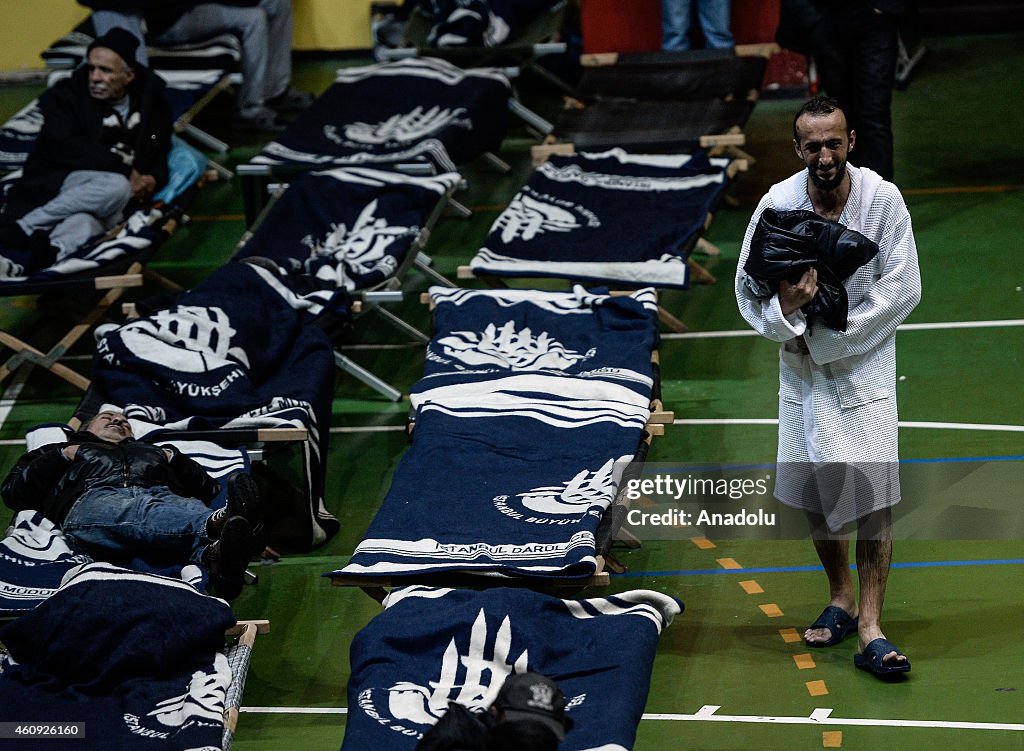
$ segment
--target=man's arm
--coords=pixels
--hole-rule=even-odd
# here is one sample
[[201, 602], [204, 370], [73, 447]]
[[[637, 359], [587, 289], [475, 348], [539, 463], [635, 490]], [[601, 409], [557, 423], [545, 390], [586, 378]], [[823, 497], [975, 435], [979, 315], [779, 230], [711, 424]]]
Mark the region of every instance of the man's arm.
[[94, 170], [120, 173], [127, 177], [132, 169], [86, 129], [75, 106], [75, 99], [70, 88], [53, 89], [40, 99], [40, 108], [44, 117], [44, 123], [35, 148], [44, 151], [51, 163], [58, 163], [72, 170]]
[[14, 510], [33, 509], [42, 509], [44, 500], [50, 496], [54, 487], [70, 466], [71, 462], [62, 452], [64, 444], [42, 446], [23, 455], [11, 470], [0, 487], [0, 492], [6, 505]]
[[910, 216], [897, 193], [890, 216], [886, 216], [884, 223], [886, 230], [879, 244], [879, 254], [884, 260], [882, 273], [862, 301], [849, 311], [847, 330], [843, 333], [824, 326], [816, 327], [811, 335], [804, 338], [812, 358], [816, 364], [826, 364], [845, 357], [862, 355], [875, 349], [895, 333], [896, 329], [915, 308], [921, 297], [921, 280], [915, 241]]
[[783, 303], [790, 309], [806, 293], [806, 289], [813, 287], [813, 279], [807, 281], [801, 280], [801, 285], [792, 285], [800, 289], [779, 288], [784, 299], [780, 300], [780, 294], [761, 300], [754, 296], [743, 282], [746, 275], [743, 268], [749, 255], [753, 234], [763, 210], [771, 207], [771, 198], [767, 195], [761, 200], [750, 221], [742, 245], [735, 278], [735, 293], [740, 313], [752, 328], [766, 338], [781, 343], [802, 335], [806, 329], [806, 320], [798, 305], [788, 314], [783, 311]]
[[205, 470], [202, 466], [173, 447], [164, 447], [165, 452], [169, 452], [169, 466], [172, 476], [177, 484], [172, 490], [180, 495], [196, 498], [206, 503], [214, 499], [220, 491], [220, 485]]

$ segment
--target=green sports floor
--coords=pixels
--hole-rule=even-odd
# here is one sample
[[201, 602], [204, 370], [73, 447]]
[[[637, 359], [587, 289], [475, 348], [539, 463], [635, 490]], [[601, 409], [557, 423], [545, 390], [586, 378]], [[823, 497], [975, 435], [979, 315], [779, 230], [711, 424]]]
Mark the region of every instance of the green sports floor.
[[[775, 540], [650, 541], [619, 555], [628, 573], [613, 577], [610, 591], [651, 588], [684, 600], [687, 609], [662, 635], [636, 749], [961, 749], [1024, 749], [1024, 383], [1024, 145], [1020, 81], [1024, 79], [1024, 34], [925, 39], [930, 52], [908, 89], [895, 94], [896, 177], [913, 215], [924, 288], [923, 300], [898, 336], [901, 449], [906, 471], [923, 477], [921, 494], [938, 499], [921, 513], [996, 521], [939, 535], [905, 534], [896, 543], [884, 618], [885, 631], [914, 661], [909, 681], [887, 684], [853, 668], [854, 641], [813, 653], [783, 637], [787, 629], [803, 630], [827, 601], [827, 589], [809, 541]], [[259, 581], [234, 603], [239, 618], [269, 618], [272, 632], [257, 639], [235, 746], [240, 751], [339, 748], [344, 733], [349, 640], [380, 608], [358, 589], [331, 588], [321, 574], [344, 564], [382, 499], [403, 449], [407, 403], [390, 404], [351, 378], [338, 374], [328, 466], [328, 507], [342, 522], [342, 531], [321, 548], [258, 567]], [[775, 459], [777, 372], [775, 345], [752, 336], [727, 335], [745, 328], [733, 302], [731, 283], [743, 230], [765, 188], [800, 167], [789, 145], [793, 100], [760, 102], [747, 128], [747, 150], [758, 162], [730, 188], [737, 205], [718, 212], [707, 234], [722, 255], [701, 259], [719, 283], [662, 295], [662, 304], [688, 324], [692, 334], [665, 337], [661, 349], [664, 403], [677, 419], [654, 444], [650, 461], [755, 464]], [[205, 187], [191, 208], [191, 220], [163, 248], [150, 267], [187, 287], [227, 260], [244, 229], [237, 181]], [[482, 163], [464, 169], [470, 187], [459, 198], [475, 210], [472, 220], [445, 218], [426, 249], [450, 279], [480, 244], [495, 217], [528, 175], [530, 134], [514, 126], [500, 154], [516, 168], [511, 176], [499, 176]], [[27, 426], [69, 418], [79, 396], [48, 373], [22, 371], [0, 391], [0, 466], [7, 469], [20, 454]], [[355, 348], [350, 354], [407, 390], [422, 370], [422, 349], [391, 338], [388, 330], [359, 326], [352, 341], [388, 343], [385, 349]], [[63, 310], [36, 301], [4, 299], [0, 325], [27, 340], [45, 342]], [[316, 92], [328, 87], [335, 68], [352, 59], [299, 61], [295, 83]], [[551, 117], [559, 104], [555, 95], [523, 79], [520, 92], [526, 104]], [[0, 119], [9, 116], [41, 90], [29, 86], [0, 88]], [[426, 328], [429, 316], [413, 293], [398, 311]], [[260, 143], [240, 143], [224, 161], [231, 167], [256, 152]], [[82, 345], [70, 358], [71, 367], [88, 372], [88, 347]], [[224, 118], [215, 109], [205, 120], [214, 133]]]

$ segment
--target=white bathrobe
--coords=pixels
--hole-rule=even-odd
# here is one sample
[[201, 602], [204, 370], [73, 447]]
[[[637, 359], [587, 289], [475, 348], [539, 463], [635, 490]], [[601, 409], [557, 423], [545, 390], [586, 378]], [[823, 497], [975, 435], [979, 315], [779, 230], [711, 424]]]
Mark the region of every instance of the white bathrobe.
[[[773, 186], [755, 210], [744, 239], [734, 285], [740, 313], [758, 333], [782, 345], [802, 334], [810, 353], [805, 356], [780, 346], [779, 463], [775, 494], [785, 504], [822, 513], [833, 530], [870, 512], [899, 502], [896, 384], [895, 330], [921, 300], [920, 274], [910, 215], [897, 188], [869, 169], [847, 166], [853, 185], [839, 222], [878, 243], [879, 253], [844, 282], [849, 298], [848, 330], [837, 332], [816, 321], [810, 328], [802, 312], [783, 317], [777, 294], [764, 302], [753, 297], [744, 284], [743, 268], [757, 221], [765, 209], [814, 211], [807, 190], [807, 170]], [[846, 467], [845, 478], [837, 482], [834, 472], [823, 483], [822, 466]], [[814, 483], [808, 483], [808, 471], [817, 472]], [[856, 480], [848, 470], [856, 468]]]

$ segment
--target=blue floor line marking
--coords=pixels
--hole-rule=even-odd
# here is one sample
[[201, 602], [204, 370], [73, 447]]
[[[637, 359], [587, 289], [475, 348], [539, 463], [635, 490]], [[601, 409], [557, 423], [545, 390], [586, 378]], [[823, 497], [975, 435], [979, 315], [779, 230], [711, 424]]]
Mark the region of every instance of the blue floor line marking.
[[[612, 573], [612, 577], [627, 578], [666, 576], [688, 576], [733, 574], [815, 572], [824, 570], [820, 565], [801, 566], [753, 567], [738, 569], [708, 569], [652, 571]], [[910, 568], [930, 568], [1005, 565], [1024, 565], [1024, 557], [1014, 559], [999, 559], [925, 562], [898, 562], [891, 564], [891, 569]], [[856, 565], [850, 565], [851, 570], [856, 570]]]

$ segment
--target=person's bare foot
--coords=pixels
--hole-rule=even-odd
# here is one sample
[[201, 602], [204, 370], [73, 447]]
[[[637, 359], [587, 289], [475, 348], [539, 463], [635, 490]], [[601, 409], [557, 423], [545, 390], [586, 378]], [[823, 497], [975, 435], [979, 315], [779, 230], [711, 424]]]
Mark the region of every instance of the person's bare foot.
[[[864, 627], [858, 634], [858, 654], [863, 654], [867, 646], [873, 641], [877, 639], [885, 639], [884, 635], [878, 627]], [[883, 655], [882, 662], [883, 666], [889, 667], [904, 664], [906, 664], [909, 660], [907, 656], [896, 651], [889, 651]]]
[[[805, 631], [803, 637], [805, 642], [811, 646], [816, 646], [828, 644], [833, 638], [833, 630], [827, 627], [821, 627], [817, 628], [809, 627]], [[835, 600], [829, 603], [829, 607], [835, 607], [845, 612], [850, 621], [856, 621], [858, 615], [857, 607], [855, 602], [846, 603]]]

